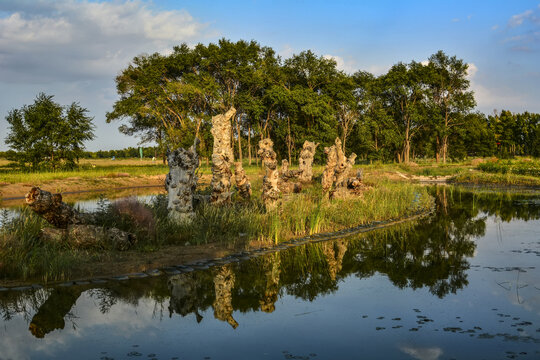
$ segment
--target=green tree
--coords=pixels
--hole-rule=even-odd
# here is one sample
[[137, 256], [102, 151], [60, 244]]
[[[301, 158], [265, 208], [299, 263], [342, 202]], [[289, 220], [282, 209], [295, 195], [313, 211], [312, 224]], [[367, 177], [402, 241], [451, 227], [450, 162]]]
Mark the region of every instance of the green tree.
[[449, 57], [443, 51], [439, 51], [430, 57], [428, 65], [426, 67], [428, 75], [427, 82], [429, 95], [427, 99], [432, 111], [430, 113], [437, 135], [437, 158], [441, 157], [444, 164], [448, 155], [449, 138], [453, 129], [462, 124], [465, 119], [465, 115], [476, 105], [474, 98], [473, 92], [469, 90], [470, 83], [467, 77], [468, 64], [455, 56]]
[[32, 105], [26, 105], [19, 109], [12, 109], [5, 118], [10, 126], [5, 142], [16, 152], [12, 160], [16, 160], [23, 168], [29, 164], [33, 170], [45, 168], [49, 169], [66, 168], [74, 168], [84, 151], [84, 142], [94, 138], [92, 118], [87, 115], [88, 111], [75, 102], [68, 106], [61, 106], [53, 101], [53, 96], [40, 93]]

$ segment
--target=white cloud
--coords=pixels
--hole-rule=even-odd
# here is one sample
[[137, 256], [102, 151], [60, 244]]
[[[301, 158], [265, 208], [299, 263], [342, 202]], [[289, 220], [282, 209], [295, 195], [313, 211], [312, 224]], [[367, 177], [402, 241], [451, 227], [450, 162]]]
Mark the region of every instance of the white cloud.
[[336, 63], [337, 68], [347, 73], [351, 74], [357, 71], [358, 67], [356, 63], [352, 60], [345, 60], [343, 57], [332, 55], [327, 54], [322, 56], [326, 59], [333, 59]]
[[477, 66], [473, 63], [468, 63], [467, 75], [470, 81], [475, 76], [478, 70]]
[[436, 360], [443, 354], [443, 350], [438, 347], [424, 348], [408, 346], [403, 346], [399, 349], [405, 353], [416, 359], [421, 360]]
[[8, 2], [4, 9], [0, 4], [0, 12], [15, 8], [0, 20], [0, 78], [8, 82], [40, 82], [82, 80], [98, 77], [111, 78], [135, 56], [143, 52], [149, 53], [166, 49], [183, 42], [195, 41], [206, 36], [206, 25], [196, 21], [188, 12], [179, 10], [163, 11], [154, 10], [147, 2], [137, 1], [95, 2], [66, 0], [51, 2], [39, 1], [41, 13], [30, 12], [27, 7], [22, 6], [18, 8]]
[[529, 18], [533, 15], [533, 10], [528, 10], [524, 12], [519, 14], [513, 15], [508, 22], [508, 26], [511, 27], [516, 27], [522, 25], [525, 20]]

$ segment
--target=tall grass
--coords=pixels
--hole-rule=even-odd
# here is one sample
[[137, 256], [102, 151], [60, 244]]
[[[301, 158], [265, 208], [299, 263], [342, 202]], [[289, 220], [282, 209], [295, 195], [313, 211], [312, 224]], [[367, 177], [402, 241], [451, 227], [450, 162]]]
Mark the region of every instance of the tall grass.
[[[96, 226], [115, 227], [136, 234], [138, 241], [135, 251], [154, 251], [166, 245], [204, 244], [214, 242], [237, 245], [246, 243], [251, 240], [268, 241], [275, 243], [297, 237], [341, 229], [380, 220], [405, 216], [418, 210], [430, 207], [431, 199], [425, 188], [416, 185], [384, 181], [361, 195], [339, 200], [330, 201], [323, 195], [320, 183], [307, 188], [302, 193], [286, 196], [277, 209], [267, 213], [258, 196], [247, 202], [236, 202], [230, 205], [219, 206], [203, 203], [196, 206], [194, 220], [189, 224], [177, 224], [168, 218], [166, 195], [157, 195], [151, 204], [140, 204], [133, 200], [125, 200], [119, 203], [112, 203], [104, 199], [100, 200], [94, 219]], [[82, 251], [63, 245], [43, 243], [38, 235], [46, 223], [28, 210], [24, 210], [20, 215], [0, 228], [0, 278], [15, 278], [26, 279], [38, 276], [44, 281], [68, 278], [79, 263], [110, 249], [91, 249]]]

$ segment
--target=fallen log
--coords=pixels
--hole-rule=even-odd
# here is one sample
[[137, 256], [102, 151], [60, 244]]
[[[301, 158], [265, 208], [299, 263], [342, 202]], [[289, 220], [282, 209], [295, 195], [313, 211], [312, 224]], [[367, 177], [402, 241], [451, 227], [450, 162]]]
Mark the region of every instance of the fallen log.
[[38, 187], [34, 187], [26, 195], [26, 204], [37, 214], [42, 217], [56, 228], [45, 228], [41, 230], [41, 238], [46, 242], [65, 243], [77, 248], [110, 248], [123, 251], [128, 249], [135, 244], [137, 240], [135, 235], [115, 228], [105, 228], [97, 225], [91, 224], [93, 217], [89, 214], [82, 214], [69, 205], [63, 202], [61, 194], [53, 194]]

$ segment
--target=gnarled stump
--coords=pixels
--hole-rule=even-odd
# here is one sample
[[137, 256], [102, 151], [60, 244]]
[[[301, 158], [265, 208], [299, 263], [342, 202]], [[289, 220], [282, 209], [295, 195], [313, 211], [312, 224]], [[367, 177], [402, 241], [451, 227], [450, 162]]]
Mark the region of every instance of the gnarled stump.
[[68, 242], [72, 247], [85, 249], [96, 248], [101, 249], [108, 248], [121, 251], [125, 251], [131, 248], [137, 241], [135, 235], [115, 228], [104, 228], [100, 226], [94, 225], [74, 224], [76, 225], [68, 225], [67, 229], [43, 228], [40, 234], [41, 238], [47, 242], [61, 243]]
[[318, 147], [319, 143], [315, 144], [314, 142], [308, 141], [306, 140], [303, 145], [303, 147], [299, 155], [299, 169], [301, 172], [298, 179], [302, 182], [310, 182], [312, 178], [313, 174], [312, 166], [315, 153], [317, 147]]
[[235, 177], [236, 185], [238, 192], [239, 196], [244, 200], [249, 200], [252, 194], [251, 185], [248, 178], [247, 179], [246, 173], [242, 166], [242, 162], [235, 162]]
[[212, 117], [212, 125], [211, 132], [214, 138], [212, 160], [212, 179], [211, 183], [212, 189], [211, 202], [217, 204], [226, 203], [230, 202], [232, 193], [230, 190], [232, 173], [230, 168], [234, 158], [231, 143], [231, 123], [230, 119], [235, 115], [236, 109], [232, 107], [224, 114], [220, 114]]
[[323, 172], [321, 181], [322, 185], [323, 192], [325, 193], [329, 192], [332, 187], [334, 181], [335, 175], [335, 169], [337, 162], [337, 157], [336, 146], [332, 145], [331, 147], [325, 147], [324, 152], [327, 156], [327, 162], [325, 168]]
[[271, 210], [275, 208], [279, 199], [280, 191], [278, 187], [279, 177], [279, 173], [277, 166], [276, 154], [273, 150], [273, 143], [271, 139], [267, 138], [259, 141], [259, 146], [258, 155], [261, 157], [263, 165], [265, 169], [265, 175], [263, 179], [262, 194], [262, 200], [267, 210]]
[[279, 178], [278, 187], [281, 192], [285, 193], [296, 192], [300, 192], [301, 188], [300, 185], [295, 182], [302, 173], [302, 170], [289, 170], [289, 165], [288, 161], [284, 159], [282, 162], [282, 166], [279, 174]]
[[168, 152], [167, 156], [169, 168], [169, 172], [166, 177], [165, 182], [165, 187], [168, 192], [168, 215], [174, 222], [191, 222], [194, 216], [193, 205], [193, 197], [197, 183], [197, 177], [195, 173], [199, 165], [199, 157], [196, 149], [199, 142], [199, 138], [195, 138], [194, 144], [187, 150], [180, 148], [172, 152]]
[[111, 248], [119, 250], [127, 250], [137, 241], [135, 235], [120, 230], [116, 228], [104, 228], [99, 226], [87, 224], [91, 221], [91, 215], [87, 214], [82, 214], [63, 202], [61, 194], [53, 194], [34, 186], [26, 196], [26, 202], [31, 209], [50, 223], [57, 228], [44, 228], [41, 232], [41, 236], [45, 241], [61, 243], [66, 242], [77, 248]]
[[62, 194], [53, 194], [38, 187], [34, 187], [26, 194], [25, 198], [26, 204], [35, 212], [46, 220], [55, 227], [65, 229], [71, 224], [80, 224], [84, 222], [79, 212], [62, 201]]

